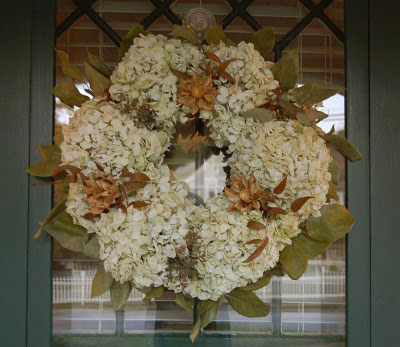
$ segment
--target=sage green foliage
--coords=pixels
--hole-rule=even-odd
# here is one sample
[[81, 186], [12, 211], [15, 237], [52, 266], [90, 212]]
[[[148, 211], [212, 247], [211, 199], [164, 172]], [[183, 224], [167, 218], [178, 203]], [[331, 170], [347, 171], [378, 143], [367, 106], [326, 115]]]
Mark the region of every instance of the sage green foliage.
[[201, 317], [198, 317], [195, 323], [189, 336], [193, 344], [195, 340], [201, 329], [201, 325], [202, 325], [201, 321]]
[[192, 312], [193, 310], [194, 302], [193, 298], [189, 297], [186, 296], [181, 293], [176, 293], [176, 300], [175, 298], [176, 303], [184, 309], [189, 312]]
[[281, 253], [279, 259], [289, 277], [294, 280], [298, 280], [303, 274], [307, 268], [308, 264], [308, 256], [304, 253], [302, 248], [297, 244], [292, 242], [292, 244], [285, 247]]
[[99, 72], [87, 62], [85, 62], [85, 72], [91, 88], [94, 97], [100, 96], [100, 97], [104, 96], [106, 90], [111, 86], [111, 82], [110, 79]]
[[326, 137], [326, 141], [333, 144], [340, 153], [347, 158], [352, 161], [357, 161], [362, 159], [362, 156], [359, 150], [354, 146], [345, 138], [342, 136], [334, 134], [331, 135]]
[[203, 300], [199, 302], [197, 307], [198, 313], [200, 316], [214, 305], [215, 301], [211, 300]]
[[251, 283], [244, 287], [239, 288], [244, 291], [255, 291], [260, 289], [264, 287], [269, 284], [272, 278], [272, 275], [267, 272], [265, 272], [263, 276], [254, 283]]
[[89, 52], [88, 53], [88, 64], [93, 67], [93, 68], [104, 76], [108, 78], [111, 76], [112, 72], [112, 71], [100, 58], [93, 54]]
[[133, 43], [133, 39], [141, 34], [146, 34], [145, 30], [143, 26], [138, 24], [139, 25], [134, 25], [128, 32], [121, 43], [118, 52], [119, 59], [123, 59], [122, 58], [126, 53], [128, 51], [130, 47]]
[[334, 159], [332, 160], [329, 165], [329, 171], [331, 175], [331, 180], [333, 184], [337, 185], [339, 184], [340, 176], [340, 171], [338, 166]]
[[76, 252], [82, 253], [86, 244], [88, 240], [88, 234], [85, 228], [82, 227], [73, 223], [72, 217], [67, 213], [65, 209], [62, 209], [51, 221], [44, 226], [44, 229], [64, 248]]
[[273, 120], [275, 118], [273, 113], [269, 110], [264, 108], [254, 108], [243, 113], [243, 117], [248, 118], [253, 118], [261, 121], [266, 122]]
[[270, 311], [270, 306], [258, 298], [257, 295], [252, 292], [248, 291], [244, 291], [238, 288], [227, 294], [225, 296], [232, 308], [240, 314], [247, 317], [260, 317], [267, 316]]
[[92, 283], [91, 298], [96, 297], [101, 295], [108, 291], [113, 283], [114, 280], [111, 274], [104, 269], [104, 263], [99, 261], [97, 271]]
[[275, 64], [271, 68], [274, 78], [280, 82], [280, 87], [282, 91], [286, 91], [295, 87], [297, 83], [299, 74], [299, 59], [297, 51], [290, 51], [282, 56], [280, 60]]
[[129, 282], [125, 282], [121, 283], [117, 281], [114, 281], [111, 286], [110, 290], [110, 294], [111, 302], [115, 311], [117, 311], [121, 309], [125, 304], [127, 300], [132, 289], [131, 283]]
[[146, 293], [144, 300], [151, 300], [152, 298], [161, 297], [163, 295], [164, 291], [164, 287], [162, 286], [158, 287], [152, 287], [148, 293]]
[[69, 57], [67, 53], [61, 50], [55, 50], [58, 56], [61, 62], [62, 67], [62, 71], [65, 76], [72, 78], [72, 79], [82, 83], [84, 82], [84, 78], [82, 72], [76, 67], [71, 65], [69, 61]]
[[283, 271], [282, 266], [279, 262], [273, 269], [267, 271], [267, 273], [273, 276], [279, 277], [283, 277], [284, 275]]
[[65, 210], [66, 207], [65, 206], [66, 199], [64, 199], [56, 204], [51, 211], [47, 216], [45, 220], [41, 223], [41, 226], [35, 234], [35, 238], [39, 236], [45, 227], [57, 217], [61, 212]]
[[295, 99], [296, 102], [300, 104], [313, 105], [317, 104], [330, 97], [338, 93], [339, 89], [332, 89], [324, 87], [316, 83], [308, 83], [301, 87], [292, 90], [292, 95]]
[[55, 145], [49, 145], [47, 146], [39, 146], [39, 150], [40, 156], [44, 160], [40, 162], [26, 169], [26, 170], [30, 175], [40, 177], [51, 177], [52, 172], [58, 167], [61, 161], [61, 152], [59, 147]]
[[186, 26], [174, 25], [171, 34], [173, 37], [186, 40], [193, 44], [193, 45], [197, 45], [197, 38], [195, 30], [191, 27], [190, 26]]
[[86, 95], [82, 95], [76, 87], [72, 82], [62, 82], [58, 84], [52, 89], [53, 94], [57, 97], [64, 103], [72, 107], [76, 106], [80, 107], [83, 103], [89, 100], [90, 99]]
[[[207, 309], [201, 313], [201, 331], [211, 323], [216, 317], [220, 306], [222, 302], [222, 297], [221, 297], [216, 301], [208, 300], [212, 302], [211, 304], [207, 305]], [[200, 308], [199, 310], [199, 315], [200, 313]]]
[[344, 237], [347, 232], [349, 232], [354, 224], [355, 220], [351, 213], [343, 205], [337, 204], [330, 204], [321, 208], [321, 217], [310, 217], [307, 223], [306, 227], [308, 235], [313, 239], [321, 241], [327, 241], [332, 242]]
[[210, 46], [211, 44], [218, 45], [222, 40], [222, 42], [226, 42], [227, 40], [227, 38], [223, 30], [221, 25], [215, 25], [208, 30], [205, 36], [206, 43], [207, 42]]
[[293, 118], [298, 114], [302, 112], [302, 109], [301, 109], [296, 106], [290, 101], [287, 98], [285, 94], [282, 94], [282, 95], [279, 100], [279, 104], [286, 113]]
[[83, 250], [83, 254], [91, 258], [95, 259], [99, 259], [100, 249], [100, 245], [98, 239], [96, 235], [93, 235], [85, 245]]
[[303, 233], [302, 233], [298, 235], [292, 240], [292, 244], [295, 244], [297, 248], [301, 250], [303, 253], [307, 255], [308, 259], [312, 259], [316, 257], [325, 252], [327, 248], [331, 245], [331, 241], [323, 241], [315, 240]]
[[263, 28], [253, 33], [250, 39], [250, 40], [254, 45], [255, 49], [265, 58], [266, 58], [268, 54], [274, 47], [275, 43], [275, 39], [272, 28]]

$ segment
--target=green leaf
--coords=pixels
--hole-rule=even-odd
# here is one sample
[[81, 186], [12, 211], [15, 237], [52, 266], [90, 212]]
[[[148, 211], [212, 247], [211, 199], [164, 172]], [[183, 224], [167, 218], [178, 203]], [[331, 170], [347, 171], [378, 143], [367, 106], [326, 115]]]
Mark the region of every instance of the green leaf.
[[302, 125], [307, 126], [309, 127], [313, 125], [313, 124], [304, 113], [298, 113], [297, 115], [296, 113], [296, 118]]
[[201, 322], [201, 317], [198, 317], [194, 326], [193, 327], [191, 332], [189, 336], [192, 343], [194, 343], [194, 342], [200, 331], [202, 323]]
[[111, 84], [110, 78], [106, 77], [93, 68], [93, 67], [86, 62], [85, 63], [85, 72], [91, 87], [93, 94], [94, 97], [99, 96], [104, 96], [106, 89], [107, 91]]
[[285, 112], [286, 113], [293, 118], [293, 117], [302, 112], [302, 109], [299, 108], [292, 103], [294, 102], [292, 102], [285, 97], [283, 94], [279, 100], [279, 105]]
[[52, 90], [53, 94], [57, 97], [64, 103], [72, 107], [72, 106], [76, 106], [80, 107], [83, 103], [89, 100], [90, 99], [86, 95], [82, 95], [76, 87], [72, 82], [64, 82], [57, 84]]
[[317, 123], [328, 117], [328, 115], [323, 112], [317, 110], [313, 108], [312, 109], [308, 109], [304, 111], [304, 113], [311, 122]]
[[355, 220], [351, 213], [343, 206], [338, 204], [325, 205], [321, 210], [321, 217], [310, 217], [307, 223], [306, 227], [308, 235], [315, 240], [324, 241], [335, 241], [345, 236], [346, 233], [349, 232], [354, 224]]
[[315, 240], [306, 235], [302, 233], [298, 235], [292, 240], [292, 244], [294, 244], [296, 248], [301, 250], [304, 254], [306, 254], [309, 259], [312, 259], [325, 252], [328, 247], [330, 246], [331, 242], [327, 241], [321, 241]]
[[252, 292], [246, 291], [240, 289], [236, 289], [231, 292], [225, 296], [231, 306], [235, 310], [240, 314], [247, 317], [260, 317], [267, 316], [270, 311], [270, 306], [266, 304], [257, 297], [257, 295]]
[[121, 309], [125, 304], [127, 300], [132, 289], [131, 283], [129, 282], [119, 283], [121, 282], [114, 281], [111, 286], [110, 290], [110, 294], [111, 302], [115, 311], [117, 311]]
[[193, 310], [194, 302], [193, 298], [189, 297], [186, 296], [181, 293], [176, 293], [176, 300], [175, 298], [176, 303], [184, 309], [189, 312], [192, 312]]
[[26, 169], [26, 172], [33, 176], [40, 177], [51, 177], [54, 170], [59, 166], [60, 162], [58, 161], [42, 161]]
[[260, 289], [264, 287], [269, 284], [272, 278], [272, 275], [266, 272], [265, 272], [263, 276], [254, 283], [251, 283], [244, 287], [239, 288], [244, 291], [255, 291]]
[[243, 117], [248, 118], [253, 118], [261, 121], [266, 122], [273, 120], [275, 118], [273, 113], [269, 110], [264, 108], [254, 108], [243, 113]]
[[197, 39], [195, 30], [191, 27], [190, 26], [186, 26], [174, 25], [171, 34], [174, 38], [184, 39], [188, 41], [194, 45], [197, 45]]
[[134, 25], [128, 32], [121, 43], [118, 52], [119, 59], [121, 59], [126, 53], [129, 49], [130, 47], [133, 43], [134, 38], [140, 35], [141, 34], [145, 34], [145, 30], [143, 26], [138, 24], [139, 25]]
[[111, 274], [104, 269], [104, 263], [99, 261], [97, 271], [92, 283], [91, 296], [93, 298], [101, 295], [108, 291], [113, 283], [114, 280]]
[[297, 83], [299, 74], [299, 59], [297, 51], [290, 51], [282, 56], [280, 60], [275, 64], [271, 68], [274, 78], [280, 82], [280, 87], [282, 91], [286, 91], [295, 87]]
[[207, 310], [201, 315], [201, 329], [203, 332], [203, 329], [213, 321], [216, 317], [220, 306], [222, 302], [222, 297], [220, 297], [217, 301], [213, 301], [211, 306], [209, 306]]
[[210, 300], [205, 300], [203, 301], [199, 301], [198, 304], [197, 311], [200, 316], [209, 309], [216, 303], [216, 301]]
[[282, 265], [278, 263], [273, 269], [267, 271], [267, 273], [273, 276], [279, 277], [283, 277], [284, 275], [282, 268]]
[[55, 50], [58, 56], [61, 62], [62, 66], [62, 70], [63, 74], [77, 81], [82, 83], [84, 82], [84, 78], [82, 72], [76, 67], [71, 65], [69, 61], [69, 57], [67, 53], [61, 50], [56, 50]]
[[343, 136], [332, 134], [326, 138], [326, 141], [333, 144], [340, 153], [347, 158], [352, 161], [357, 161], [363, 158], [359, 150], [355, 147], [345, 138]]
[[61, 213], [66, 208], [65, 205], [66, 199], [64, 199], [56, 204], [51, 211], [47, 216], [45, 220], [41, 223], [41, 226], [35, 234], [34, 237], [35, 238], [39, 237], [43, 230], [47, 225], [49, 223]]
[[43, 160], [52, 161], [56, 161], [61, 162], [61, 152], [60, 148], [56, 145], [51, 145], [43, 146], [41, 145], [37, 148], [39, 148], [39, 152]]
[[161, 297], [163, 295], [164, 291], [164, 287], [162, 286], [158, 287], [155, 287], [151, 288], [151, 289], [146, 295], [144, 299], [145, 300], [151, 300], [152, 298]]
[[212, 26], [207, 32], [205, 36], [205, 39], [209, 45], [214, 44], [214, 45], [218, 45], [221, 41], [224, 42], [226, 42], [227, 38], [223, 30], [221, 25], [214, 25], [216, 26]]
[[292, 243], [291, 245], [286, 246], [280, 255], [279, 261], [281, 262], [290, 278], [294, 280], [298, 280], [303, 274], [307, 268], [308, 262], [308, 257], [298, 245]]
[[88, 53], [88, 62], [93, 68], [104, 76], [108, 78], [112, 74], [112, 70], [98, 57], [89, 52]]
[[266, 58], [268, 54], [274, 47], [275, 43], [275, 39], [272, 28], [263, 28], [253, 33], [250, 39], [250, 40], [254, 45], [255, 49], [258, 50], [261, 55], [265, 58]]
[[85, 245], [83, 250], [83, 254], [91, 258], [95, 259], [99, 259], [100, 249], [100, 247], [98, 239], [96, 235], [93, 235]]
[[337, 161], [332, 160], [329, 165], [329, 171], [331, 175], [331, 181], [336, 185], [340, 184], [339, 183], [340, 177], [340, 170], [336, 162]]
[[297, 88], [292, 91], [292, 95], [295, 99], [297, 103], [311, 105], [317, 104], [330, 97], [338, 93], [339, 89], [331, 89], [321, 86], [316, 83], [310, 83], [298, 88]]
[[85, 228], [82, 227], [73, 223], [71, 216], [64, 209], [54, 217], [44, 228], [56, 241], [58, 241], [63, 248], [76, 252], [83, 252], [85, 245], [88, 240], [88, 234]]

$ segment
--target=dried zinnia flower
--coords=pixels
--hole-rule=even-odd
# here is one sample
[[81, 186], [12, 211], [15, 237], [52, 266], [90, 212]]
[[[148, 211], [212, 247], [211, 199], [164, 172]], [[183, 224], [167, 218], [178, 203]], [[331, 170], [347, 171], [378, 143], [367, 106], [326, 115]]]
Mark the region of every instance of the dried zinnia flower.
[[229, 200], [234, 203], [229, 207], [229, 211], [238, 211], [245, 215], [254, 209], [258, 211], [261, 207], [261, 200], [270, 200], [271, 196], [267, 192], [260, 189], [259, 185], [256, 180], [254, 174], [248, 181], [244, 177], [234, 176], [231, 183], [230, 187], [225, 187], [225, 193]]
[[217, 94], [217, 90], [214, 88], [211, 74], [209, 74], [204, 77], [200, 76], [198, 73], [194, 73], [190, 79], [184, 79], [180, 82], [178, 86], [179, 94], [177, 101], [182, 104], [190, 107], [190, 111], [193, 116], [201, 109], [210, 111], [214, 110], [213, 102]]
[[112, 206], [116, 204], [121, 195], [118, 184], [110, 173], [107, 177], [101, 175], [97, 173], [93, 173], [91, 178], [81, 175], [83, 186], [83, 190], [87, 197], [83, 200], [89, 205], [90, 214], [94, 216], [98, 215], [105, 211], [110, 210]]

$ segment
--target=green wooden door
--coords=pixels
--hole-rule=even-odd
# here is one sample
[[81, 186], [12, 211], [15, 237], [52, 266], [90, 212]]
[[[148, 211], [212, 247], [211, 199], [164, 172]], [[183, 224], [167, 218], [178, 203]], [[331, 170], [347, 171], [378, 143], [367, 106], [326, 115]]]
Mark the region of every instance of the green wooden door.
[[[123, 334], [123, 321], [117, 317], [111, 333], [100, 336], [59, 335], [52, 339], [52, 263], [51, 240], [47, 237], [32, 241], [37, 224], [47, 213], [51, 205], [51, 192], [49, 188], [33, 187], [34, 180], [23, 173], [26, 167], [37, 161], [37, 145], [50, 142], [53, 131], [53, 99], [50, 93], [54, 78], [54, 48], [56, 38], [83, 14], [102, 28], [106, 35], [101, 38], [117, 45], [119, 38], [107, 23], [106, 18], [100, 18], [90, 6], [96, 1], [75, 1], [76, 9], [55, 29], [56, 3], [52, 0], [31, 1], [5, 2], [1, 7], [2, 63], [3, 69], [1, 77], [2, 96], [1, 137], [2, 150], [1, 211], [2, 221], [0, 255], [4, 269], [0, 287], [0, 334], [2, 346], [147, 346], [188, 345], [186, 334]], [[349, 166], [347, 172], [347, 199], [349, 207], [356, 217], [358, 224], [347, 240], [346, 342], [350, 346], [394, 346], [398, 344], [397, 311], [400, 306], [397, 294], [400, 284], [395, 265], [400, 259], [396, 247], [400, 237], [397, 231], [396, 214], [399, 189], [398, 174], [398, 161], [400, 146], [397, 130], [400, 121], [397, 115], [398, 90], [396, 85], [399, 75], [396, 56], [397, 48], [393, 39], [400, 31], [395, 18], [399, 8], [395, 2], [357, 1], [345, 1], [346, 35], [347, 134], [364, 154], [363, 161]], [[282, 334], [281, 325], [276, 330], [273, 324], [272, 334], [268, 337], [262, 334], [234, 336], [230, 333], [204, 336], [198, 340], [197, 345], [255, 346], [280, 345], [343, 345], [343, 338], [309, 337], [293, 337]], [[303, 29], [317, 17], [332, 31], [337, 31], [333, 22], [326, 19], [324, 11], [333, 1], [313, 2], [302, 0], [305, 20], [294, 26]], [[228, 1], [230, 8], [222, 23], [227, 25], [237, 17], [257, 28], [245, 10], [253, 1]], [[149, 25], [159, 17], [164, 15], [172, 24], [179, 19], [169, 7], [173, 1], [152, 2], [155, 6], [143, 23]], [[275, 322], [280, 319], [281, 300], [275, 304]], [[276, 51], [278, 57], [285, 47], [284, 45]], [[99, 5], [108, 5], [106, 0]]]

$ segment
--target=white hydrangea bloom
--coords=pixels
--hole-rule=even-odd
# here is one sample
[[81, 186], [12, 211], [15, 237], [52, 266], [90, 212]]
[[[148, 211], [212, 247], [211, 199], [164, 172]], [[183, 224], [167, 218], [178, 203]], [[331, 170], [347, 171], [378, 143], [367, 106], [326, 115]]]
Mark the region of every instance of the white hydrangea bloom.
[[164, 152], [168, 150], [170, 142], [168, 136], [163, 132], [137, 127], [129, 114], [122, 113], [114, 104], [108, 102], [101, 98], [95, 98], [82, 105], [82, 108], [75, 113], [74, 117], [70, 119], [69, 125], [63, 125], [62, 129], [64, 140], [61, 146], [63, 165], [72, 165], [82, 169], [83, 173], [87, 175], [94, 171], [98, 171], [95, 162], [99, 163], [104, 169], [105, 173], [111, 173], [117, 177], [125, 167], [133, 171], [151, 170], [156, 165], [162, 164]]
[[177, 102], [177, 84], [178, 78], [171, 72], [170, 68], [185, 72], [190, 68], [197, 68], [204, 58], [199, 49], [191, 44], [177, 39], [169, 39], [165, 36], [149, 34], [134, 38], [134, 42], [112, 75], [111, 80], [113, 84], [109, 90], [113, 99], [123, 103], [130, 103], [134, 102], [136, 106], [149, 105], [155, 114], [155, 123], [158, 129], [166, 131], [171, 136], [174, 132], [174, 126], [178, 121], [185, 122], [188, 109]]
[[252, 133], [255, 120], [242, 117], [242, 114], [247, 111], [260, 106], [275, 99], [274, 90], [279, 87], [279, 82], [275, 80], [271, 71], [269, 68], [271, 64], [265, 61], [258, 51], [254, 49], [254, 45], [251, 43], [240, 42], [237, 47], [231, 46], [226, 46], [222, 41], [219, 45], [206, 47], [223, 61], [232, 60], [226, 70], [235, 80], [235, 84], [226, 83], [226, 80], [221, 77], [214, 83], [218, 84], [218, 94], [215, 101], [215, 113], [205, 111], [201, 111], [201, 117], [207, 120], [211, 131], [210, 135], [218, 147], [229, 146], [230, 153], [234, 151], [236, 142], [239, 137]]
[[[298, 224], [298, 217], [294, 215], [286, 215], [267, 225], [267, 230], [250, 230], [247, 226], [249, 221], [257, 221], [265, 224], [260, 211], [253, 211], [247, 215], [243, 215], [236, 212], [228, 212], [229, 200], [222, 194], [216, 198], [209, 199], [204, 207], [199, 207], [196, 211], [196, 215], [190, 215], [190, 224], [197, 229], [201, 237], [200, 252], [202, 259], [197, 263], [196, 268], [199, 277], [184, 286], [179, 281], [166, 283], [167, 287], [177, 292], [182, 291], [186, 294], [204, 300], [210, 299], [216, 300], [222, 295], [228, 293], [234, 289], [256, 281], [263, 276], [264, 272], [274, 267], [279, 260], [279, 252], [287, 244], [291, 243], [290, 239], [299, 233]], [[259, 257], [249, 263], [243, 263], [256, 249], [255, 245], [246, 244], [249, 240], [265, 238], [266, 235], [270, 238], [268, 244]]]
[[324, 140], [320, 138], [313, 128], [301, 125], [298, 121], [291, 120], [289, 121], [273, 121], [256, 124], [254, 133], [249, 137], [242, 136], [238, 139], [235, 152], [229, 160], [232, 166], [232, 174], [249, 177], [253, 173], [262, 187], [272, 190], [287, 176], [287, 184], [283, 193], [278, 196], [277, 205], [289, 211], [294, 200], [306, 196], [312, 196], [298, 212], [303, 221], [311, 215], [320, 216], [320, 210], [325, 202], [331, 176], [329, 172], [329, 164], [332, 158]]
[[85, 203], [80, 183], [71, 184], [67, 205], [67, 211], [73, 218], [75, 223], [82, 225], [90, 232], [95, 232], [98, 238], [100, 246], [100, 259], [104, 261], [105, 270], [110, 272], [116, 280], [121, 282], [132, 281], [138, 288], [163, 285], [167, 275], [168, 259], [176, 256], [176, 248], [186, 245], [184, 238], [188, 230], [188, 223], [189, 215], [193, 213], [195, 208], [194, 203], [187, 198], [188, 188], [186, 183], [170, 182], [170, 173], [168, 167], [163, 165], [158, 173], [151, 182], [133, 196], [129, 197], [129, 201], [143, 201], [149, 203], [147, 207], [139, 209], [128, 207], [126, 215], [120, 208], [114, 208], [107, 213], [102, 213], [99, 218], [88, 221], [82, 217], [88, 210]]

